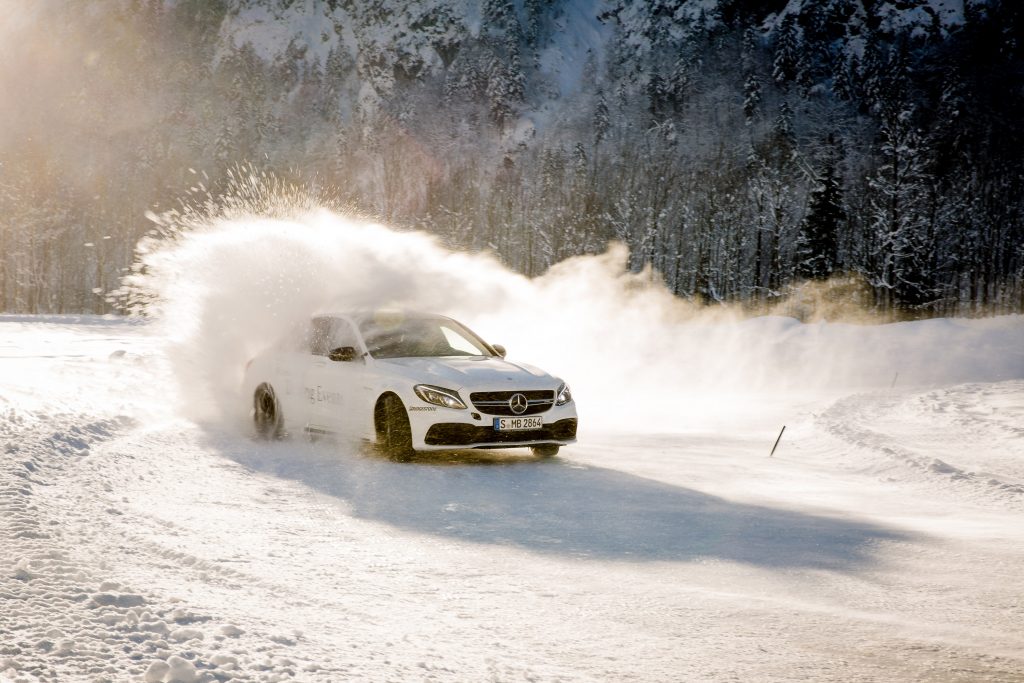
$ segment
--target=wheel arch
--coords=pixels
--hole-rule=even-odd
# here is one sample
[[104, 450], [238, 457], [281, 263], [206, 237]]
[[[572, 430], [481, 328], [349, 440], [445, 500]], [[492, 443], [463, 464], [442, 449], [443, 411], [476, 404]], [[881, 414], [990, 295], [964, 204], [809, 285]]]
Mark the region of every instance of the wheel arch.
[[[259, 433], [266, 438], [280, 438], [284, 432], [284, 413], [280, 399], [272, 383], [268, 381], [257, 382], [252, 394], [252, 410], [251, 415]], [[272, 423], [263, 427], [259, 425], [260, 402], [268, 398], [272, 403]]]
[[383, 430], [384, 412], [384, 407], [386, 399], [390, 397], [394, 397], [405, 407], [405, 403], [400, 396], [395, 390], [388, 389], [381, 392], [375, 402], [373, 412], [373, 423], [375, 436], [379, 442]]
[[280, 405], [280, 401], [274, 388], [272, 383], [269, 381], [258, 381], [255, 385], [252, 391], [252, 396], [253, 410], [257, 409], [257, 403], [260, 399], [261, 395], [266, 394], [273, 398], [279, 409]]

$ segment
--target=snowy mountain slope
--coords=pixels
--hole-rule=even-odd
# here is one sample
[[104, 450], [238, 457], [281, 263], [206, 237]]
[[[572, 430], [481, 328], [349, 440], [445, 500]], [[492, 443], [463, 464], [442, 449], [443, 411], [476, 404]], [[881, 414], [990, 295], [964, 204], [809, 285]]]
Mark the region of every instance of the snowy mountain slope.
[[356, 68], [363, 85], [373, 88], [377, 97], [386, 98], [394, 94], [396, 79], [421, 80], [442, 75], [461, 50], [490, 30], [500, 34], [515, 29], [513, 40], [525, 39], [536, 52], [536, 61], [526, 65], [533, 83], [556, 87], [544, 96], [562, 97], [576, 93], [585, 82], [582, 76], [588, 60], [601, 60], [610, 34], [598, 17], [609, 8], [606, 0], [575, 0], [552, 3], [508, 3], [467, 0], [434, 0], [413, 3], [388, 1], [369, 3], [306, 1], [275, 4], [251, 0], [230, 1], [220, 32], [221, 48], [239, 48], [248, 43], [267, 62], [283, 61], [297, 56], [326, 70], [332, 50], [342, 51]]
[[[240, 680], [740, 680], [1007, 681], [1024, 677], [1022, 607], [1024, 552], [1019, 494], [1008, 488], [1020, 484], [1024, 447], [1019, 428], [1024, 392], [1020, 379], [880, 389], [834, 399], [784, 399], [765, 411], [739, 408], [732, 425], [674, 433], [593, 432], [555, 461], [538, 462], [517, 451], [437, 456], [402, 465], [345, 444], [296, 440], [260, 444], [227, 423], [195, 423], [175, 413], [174, 386], [157, 328], [112, 320], [4, 317], [0, 322], [0, 509], [0, 680]], [[877, 327], [876, 336], [896, 345], [915, 325]], [[776, 456], [767, 458], [781, 416], [788, 426]], [[989, 358], [987, 373], [998, 374], [1000, 358]], [[951, 471], [929, 467], [940, 459]]]
[[[557, 102], [596, 85], [610, 58], [623, 62], [611, 74], [629, 72], [645, 83], [655, 74], [651, 71], [667, 58], [669, 68], [678, 55], [660, 55], [666, 33], [676, 40], [720, 28], [741, 16], [770, 38], [786, 17], [817, 24], [821, 15], [846, 22], [846, 40], [858, 45], [867, 25], [889, 34], [917, 35], [935, 26], [945, 29], [965, 23], [963, 0], [918, 0], [896, 3], [805, 2], [794, 0], [775, 13], [770, 2], [758, 7], [718, 0], [689, 0], [653, 3], [616, 2], [612, 0], [561, 0], [549, 3], [482, 0], [430, 0], [426, 2], [331, 2], [322, 0], [270, 3], [259, 0], [229, 1], [219, 31], [220, 53], [248, 45], [266, 62], [286, 64], [297, 59], [328, 71], [332, 52], [344, 53], [344, 61], [354, 66], [360, 86], [372, 92], [373, 102], [403, 97], [407, 91], [395, 86], [445, 76], [461, 51], [482, 62], [475, 68], [487, 73], [486, 54], [474, 53], [469, 46], [490, 33], [528, 47], [522, 63], [525, 91], [524, 115], [532, 119], [553, 107], [561, 118], [572, 114]], [[614, 90], [614, 81], [602, 84]]]
[[[855, 32], [867, 23], [876, 22], [883, 31], [895, 33], [903, 31], [915, 34], [934, 26], [946, 28], [964, 23], [964, 8], [965, 0], [926, 0], [915, 2], [871, 2], [853, 3], [831, 2], [825, 3], [802, 0], [791, 0], [782, 11], [770, 16], [765, 25], [776, 26], [786, 15], [797, 16], [806, 13], [810, 13], [824, 5], [844, 9], [852, 15], [854, 21], [851, 25]], [[984, 6], [985, 2], [973, 2], [977, 6]]]

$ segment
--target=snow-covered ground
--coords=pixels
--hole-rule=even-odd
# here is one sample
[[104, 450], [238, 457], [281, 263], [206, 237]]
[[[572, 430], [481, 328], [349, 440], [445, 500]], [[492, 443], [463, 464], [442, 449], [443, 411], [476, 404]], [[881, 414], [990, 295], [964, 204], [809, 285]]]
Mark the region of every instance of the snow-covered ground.
[[[348, 445], [298, 440], [258, 443], [230, 421], [186, 419], [162, 334], [152, 325], [96, 318], [0, 317], [0, 681], [377, 681], [598, 681], [1024, 681], [1024, 364], [1007, 354], [1024, 336], [1024, 320], [908, 323], [852, 331], [828, 324], [814, 333], [870, 334], [875, 344], [913, 340], [920, 331], [937, 330], [948, 348], [969, 337], [978, 362], [956, 368], [956, 381], [878, 383], [845, 391], [779, 394], [736, 402], [743, 409], [715, 421], [680, 420], [677, 426], [600, 429], [585, 420], [591, 396], [577, 388], [584, 424], [581, 441], [551, 461], [535, 461], [524, 451], [473, 452], [395, 463]], [[764, 341], [784, 323], [766, 318], [757, 337]], [[767, 457], [782, 423], [787, 427], [775, 456]]]

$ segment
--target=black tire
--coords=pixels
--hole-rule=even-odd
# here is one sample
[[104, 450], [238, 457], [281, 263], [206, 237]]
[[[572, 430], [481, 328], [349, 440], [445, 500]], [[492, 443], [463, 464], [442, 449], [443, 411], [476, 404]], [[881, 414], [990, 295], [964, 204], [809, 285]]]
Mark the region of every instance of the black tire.
[[409, 461], [414, 455], [412, 443], [411, 427], [406, 410], [400, 398], [392, 394], [383, 397], [378, 403], [376, 425], [379, 446], [383, 453], [393, 460], [402, 461]]
[[531, 451], [535, 456], [543, 458], [548, 458], [556, 456], [561, 446], [557, 444], [541, 444], [539, 445], [531, 446]]
[[272, 387], [268, 384], [261, 384], [254, 393], [254, 404], [253, 417], [255, 430], [258, 437], [267, 440], [281, 438], [283, 431], [283, 418], [279, 403]]

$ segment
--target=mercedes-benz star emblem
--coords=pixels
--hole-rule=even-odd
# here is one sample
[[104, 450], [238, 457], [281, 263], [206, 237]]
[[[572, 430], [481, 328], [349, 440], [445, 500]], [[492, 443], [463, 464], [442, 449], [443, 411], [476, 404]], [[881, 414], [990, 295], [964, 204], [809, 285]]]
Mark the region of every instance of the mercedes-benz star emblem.
[[509, 405], [512, 412], [517, 415], [524, 413], [527, 410], [528, 404], [527, 398], [521, 393], [516, 393], [509, 400]]

